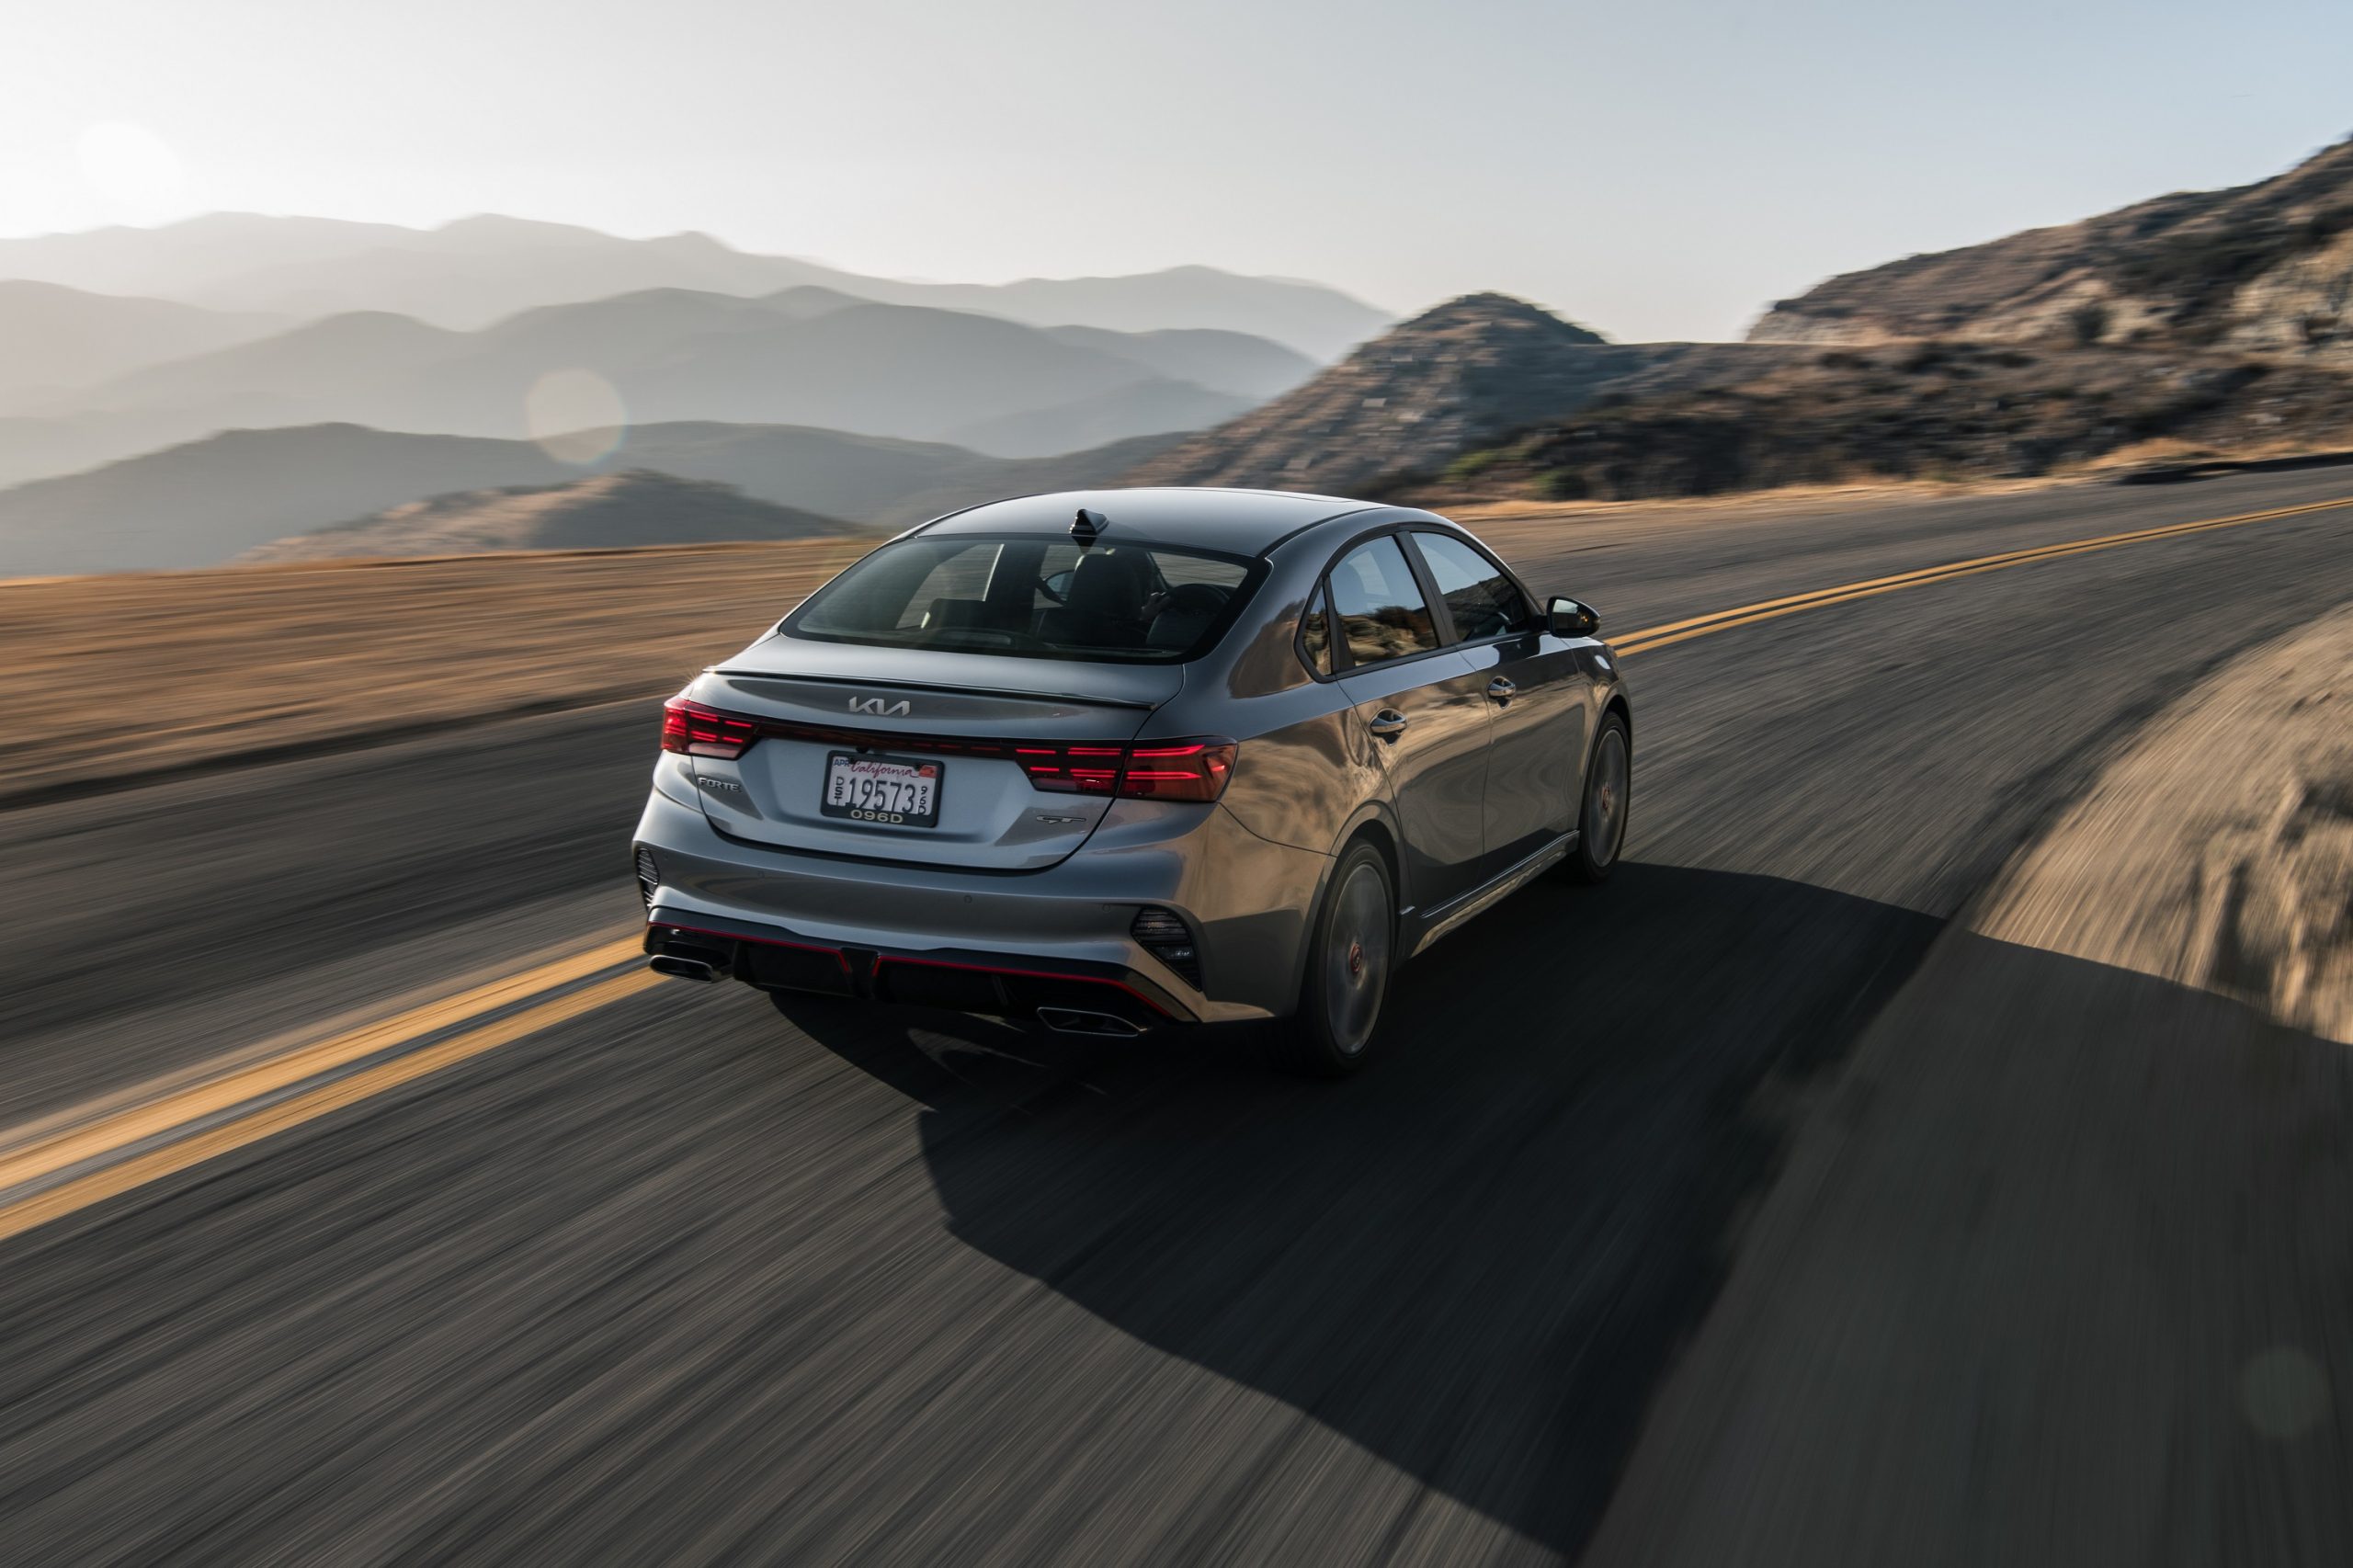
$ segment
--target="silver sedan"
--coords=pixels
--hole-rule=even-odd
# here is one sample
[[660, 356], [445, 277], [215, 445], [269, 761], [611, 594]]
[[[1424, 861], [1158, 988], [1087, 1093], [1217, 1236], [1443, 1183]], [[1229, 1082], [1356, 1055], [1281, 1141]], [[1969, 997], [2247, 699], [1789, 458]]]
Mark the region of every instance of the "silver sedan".
[[1564, 597], [1540, 607], [1511, 571], [1466, 530], [1429, 512], [1291, 493], [1141, 488], [1044, 495], [976, 506], [903, 534], [841, 573], [735, 657], [703, 672], [665, 707], [661, 756], [634, 844], [651, 963], [667, 975], [748, 982], [789, 1009], [808, 994], [951, 1008], [1109, 1038], [1175, 1026], [1256, 1021], [1279, 1061], [1307, 1072], [1347, 1073], [1367, 1060], [1391, 979], [1402, 961], [1541, 873], [1605, 880], [1624, 846], [1631, 778], [1631, 706], [1593, 610]]

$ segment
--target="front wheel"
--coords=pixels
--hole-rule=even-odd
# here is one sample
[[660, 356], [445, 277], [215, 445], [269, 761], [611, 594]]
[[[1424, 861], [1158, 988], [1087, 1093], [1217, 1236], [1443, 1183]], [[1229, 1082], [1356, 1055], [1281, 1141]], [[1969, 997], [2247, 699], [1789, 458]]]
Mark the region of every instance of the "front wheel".
[[1631, 747], [1629, 728], [1621, 716], [1612, 711], [1604, 718], [1586, 775], [1578, 822], [1578, 842], [1563, 862], [1563, 872], [1570, 881], [1593, 885], [1606, 881], [1615, 869], [1624, 845], [1631, 793]]
[[1394, 901], [1386, 862], [1371, 845], [1360, 842], [1348, 847], [1336, 866], [1313, 926], [1307, 969], [1295, 1017], [1274, 1025], [1268, 1040], [1277, 1064], [1291, 1071], [1324, 1076], [1340, 1076], [1361, 1068], [1377, 1027], [1393, 962], [1396, 921]]

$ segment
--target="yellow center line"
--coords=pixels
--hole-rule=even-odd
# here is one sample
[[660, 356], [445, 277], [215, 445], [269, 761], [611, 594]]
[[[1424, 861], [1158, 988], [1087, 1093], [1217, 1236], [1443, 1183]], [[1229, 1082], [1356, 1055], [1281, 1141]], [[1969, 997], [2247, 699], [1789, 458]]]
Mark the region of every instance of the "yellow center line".
[[0, 1239], [10, 1237], [99, 1201], [191, 1166], [618, 1001], [662, 983], [662, 977], [643, 969], [617, 975], [426, 1048], [389, 1060], [210, 1129], [0, 1207]]
[[131, 1106], [118, 1113], [59, 1131], [0, 1155], [0, 1191], [6, 1191], [153, 1136], [161, 1134], [500, 1007], [522, 1002], [542, 992], [583, 979], [640, 954], [639, 942], [624, 939], [530, 968], [406, 1011], [392, 1017]]
[[1787, 596], [1633, 631], [1614, 643], [1620, 655], [1642, 652], [1808, 609], [2015, 566], [2120, 547], [2129, 544], [2353, 506], [2352, 496], [2215, 518], [2199, 519], [1977, 557]]

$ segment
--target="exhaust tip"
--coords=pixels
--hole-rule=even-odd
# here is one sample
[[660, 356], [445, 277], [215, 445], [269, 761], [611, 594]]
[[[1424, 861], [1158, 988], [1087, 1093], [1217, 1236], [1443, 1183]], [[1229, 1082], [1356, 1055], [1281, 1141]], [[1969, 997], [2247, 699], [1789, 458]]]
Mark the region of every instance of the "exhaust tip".
[[724, 972], [719, 965], [704, 960], [666, 953], [651, 956], [647, 966], [655, 972], [671, 977], [707, 983], [716, 982], [722, 978]]
[[1140, 1027], [1125, 1019], [1110, 1015], [1077, 1009], [1056, 1007], [1040, 1007], [1036, 1010], [1037, 1019], [1047, 1028], [1058, 1032], [1093, 1036], [1126, 1038], [1141, 1035], [1143, 1031]]

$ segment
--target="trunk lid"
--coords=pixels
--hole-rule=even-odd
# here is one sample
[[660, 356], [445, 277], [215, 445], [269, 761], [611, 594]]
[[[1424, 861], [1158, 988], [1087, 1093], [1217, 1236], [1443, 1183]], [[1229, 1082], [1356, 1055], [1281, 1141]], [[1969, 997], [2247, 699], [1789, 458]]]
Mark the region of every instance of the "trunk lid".
[[[686, 694], [699, 703], [763, 722], [762, 737], [735, 760], [691, 756], [703, 809], [717, 829], [741, 840], [806, 852], [991, 870], [1036, 870], [1060, 862], [1085, 842], [1111, 803], [1108, 795], [1054, 791], [1033, 785], [1029, 767], [1063, 760], [1057, 747], [1124, 744], [1182, 685], [1181, 668], [1165, 665], [1119, 665], [837, 644], [773, 636], [699, 678]], [[931, 827], [881, 825], [824, 812], [832, 759], [835, 756], [873, 759], [901, 758], [934, 769], [938, 824]]]

